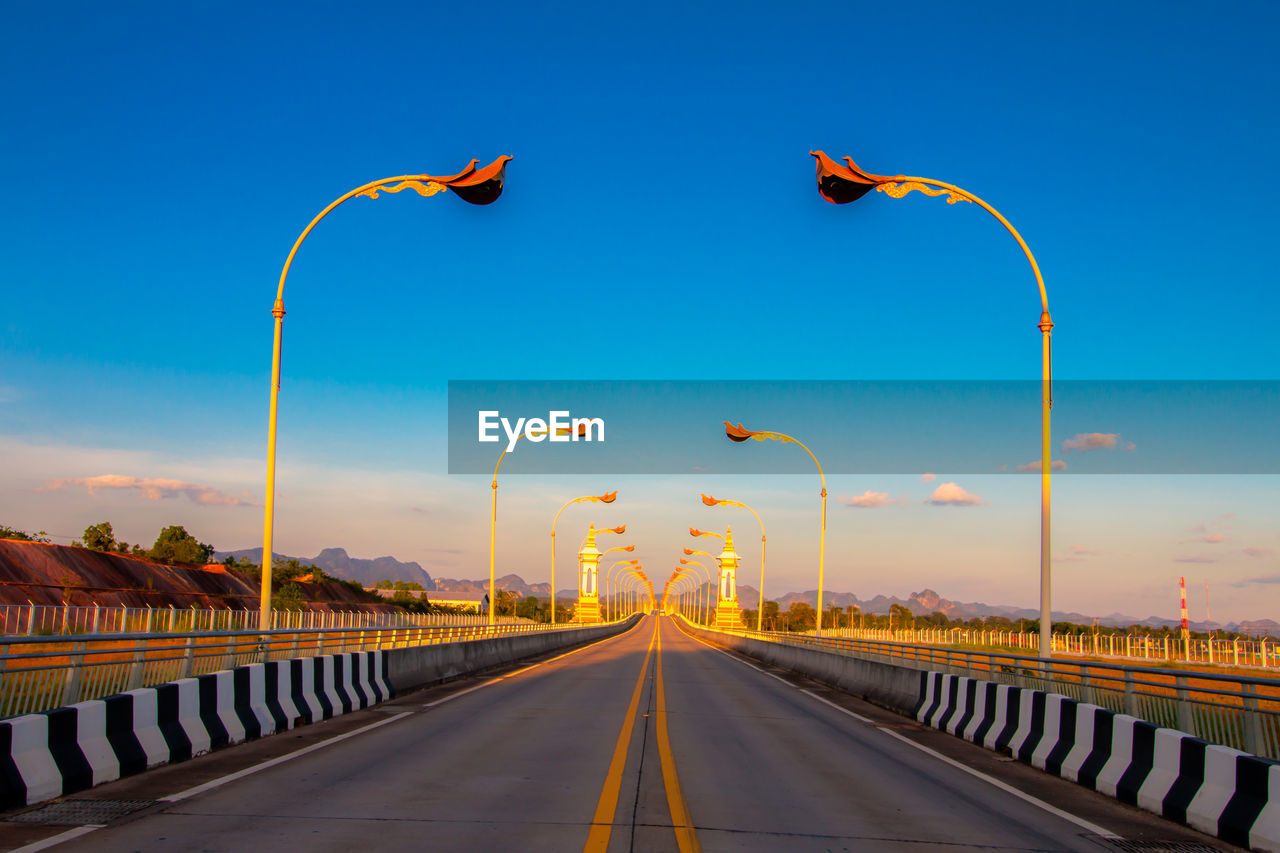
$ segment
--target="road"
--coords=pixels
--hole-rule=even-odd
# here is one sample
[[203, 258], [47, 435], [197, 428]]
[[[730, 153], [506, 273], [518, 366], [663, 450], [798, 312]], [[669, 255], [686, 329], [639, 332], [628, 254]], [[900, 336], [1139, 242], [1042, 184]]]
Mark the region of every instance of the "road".
[[[803, 851], [1040, 850], [1097, 851], [1120, 849], [1095, 835], [1201, 844], [1212, 850], [1235, 849], [848, 697], [770, 673], [685, 635], [669, 618], [648, 617], [624, 634], [505, 675], [406, 696], [350, 722], [336, 743], [312, 733], [309, 753], [279, 752], [272, 766], [233, 761], [238, 777], [182, 772], [183, 764], [101, 787], [90, 793], [100, 799], [161, 799], [140, 814], [57, 845], [58, 851], [431, 850], [733, 850]], [[252, 744], [189, 762], [221, 761]], [[184, 795], [193, 778], [207, 787]]]

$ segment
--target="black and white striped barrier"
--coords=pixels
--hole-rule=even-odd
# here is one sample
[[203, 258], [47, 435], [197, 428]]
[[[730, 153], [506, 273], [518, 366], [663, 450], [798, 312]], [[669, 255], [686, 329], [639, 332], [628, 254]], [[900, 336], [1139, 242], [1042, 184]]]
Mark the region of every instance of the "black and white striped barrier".
[[1057, 694], [936, 672], [922, 672], [916, 720], [996, 751], [1005, 751], [1023, 762], [1238, 845], [1257, 850], [1280, 851], [1280, 762], [1261, 758]]
[[326, 719], [389, 699], [393, 693], [386, 675], [386, 661], [382, 651], [368, 651], [250, 665], [128, 692], [0, 722], [0, 809], [14, 808], [65, 795], [167, 763], [178, 762], [235, 743], [285, 731], [300, 724]]

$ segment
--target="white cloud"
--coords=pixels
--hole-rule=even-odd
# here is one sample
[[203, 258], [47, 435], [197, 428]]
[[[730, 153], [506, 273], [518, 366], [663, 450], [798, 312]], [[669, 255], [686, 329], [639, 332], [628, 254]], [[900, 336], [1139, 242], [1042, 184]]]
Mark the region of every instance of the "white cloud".
[[939, 485], [930, 496], [927, 502], [937, 506], [972, 506], [984, 504], [986, 502], [979, 496], [968, 492], [954, 482], [947, 482]]
[[932, 482], [936, 480], [936, 475], [931, 472], [925, 472], [920, 476], [920, 480], [924, 482]]
[[1275, 553], [1273, 549], [1262, 547], [1251, 546], [1242, 549], [1242, 552], [1249, 557], [1260, 558], [1270, 557]]
[[[1028, 463], [1016, 466], [1016, 470], [1021, 471], [1040, 471], [1042, 467], [1042, 460], [1035, 460]], [[1067, 469], [1067, 465], [1064, 460], [1052, 460], [1050, 466], [1050, 471], [1059, 471]]]
[[1130, 441], [1122, 442], [1120, 434], [1116, 433], [1095, 433], [1079, 433], [1074, 437], [1063, 442], [1062, 447], [1063, 452], [1077, 451], [1108, 450], [1120, 449], [1130, 451], [1136, 449], [1136, 444]]
[[1179, 557], [1174, 559], [1174, 562], [1181, 563], [1207, 564], [1216, 562], [1214, 558], [1203, 556], [1187, 556], [1185, 557]]
[[44, 489], [55, 491], [75, 486], [84, 486], [92, 497], [100, 490], [127, 490], [139, 492], [147, 500], [157, 500], [179, 497], [185, 497], [198, 504], [209, 506], [255, 506], [252, 502], [244, 498], [229, 495], [211, 486], [169, 478], [140, 478], [126, 475], [109, 474], [85, 478], [68, 478], [49, 480]]
[[884, 492], [875, 492], [868, 490], [862, 494], [855, 496], [838, 496], [838, 501], [852, 507], [861, 508], [876, 508], [897, 505], [908, 502], [903, 498], [895, 498]]
[[1207, 534], [1199, 538], [1197, 541], [1212, 544], [1220, 544], [1229, 540], [1225, 535], [1216, 533]]

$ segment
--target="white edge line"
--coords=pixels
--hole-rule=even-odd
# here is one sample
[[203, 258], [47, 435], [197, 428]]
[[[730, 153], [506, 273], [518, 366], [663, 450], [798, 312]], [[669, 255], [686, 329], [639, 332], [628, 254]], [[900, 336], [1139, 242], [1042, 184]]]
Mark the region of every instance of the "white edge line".
[[10, 853], [34, 853], [87, 834], [103, 827], [102, 823], [76, 827], [45, 839], [33, 842], [22, 847], [13, 849]]
[[764, 670], [706, 642], [700, 638], [686, 633], [691, 638], [728, 657], [794, 688], [800, 692], [848, 716], [873, 726], [882, 732], [963, 772], [982, 780], [999, 789], [1071, 823], [1097, 836], [1109, 839], [1121, 839], [1119, 835], [1079, 817], [1062, 810], [984, 773], [955, 760], [879, 724], [873, 720], [849, 710], [806, 689], [801, 688], [774, 674]]
[[217, 778], [177, 793], [160, 798], [158, 802], [176, 803], [196, 795], [258, 772], [308, 754], [412, 715], [413, 711], [406, 711], [289, 753]]

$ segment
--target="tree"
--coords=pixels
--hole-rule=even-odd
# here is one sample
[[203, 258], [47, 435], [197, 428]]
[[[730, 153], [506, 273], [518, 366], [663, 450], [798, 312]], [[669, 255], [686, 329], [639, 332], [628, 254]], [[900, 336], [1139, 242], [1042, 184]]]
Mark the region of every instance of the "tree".
[[182, 525], [166, 526], [160, 533], [150, 552], [152, 558], [163, 562], [193, 564], [205, 564], [211, 559], [214, 549], [212, 545], [201, 543], [187, 532]]
[[893, 602], [890, 606], [889, 616], [891, 624], [900, 629], [904, 629], [910, 627], [914, 621], [914, 616], [908, 607]]
[[537, 597], [531, 595], [526, 597], [517, 604], [516, 609], [516, 616], [536, 621], [543, 621], [540, 617], [543, 608], [541, 602]]
[[794, 632], [802, 632], [815, 629], [816, 625], [816, 612], [814, 608], [806, 603], [798, 601], [793, 601], [784, 615], [785, 625], [784, 630]]
[[33, 534], [29, 534], [23, 531], [0, 523], [0, 539], [9, 539], [23, 541], [29, 541], [43, 543], [49, 543], [50, 539], [48, 535], [45, 531], [39, 531]]
[[782, 629], [780, 624], [779, 613], [779, 605], [777, 601], [765, 601], [762, 622], [764, 630], [771, 631], [777, 631]]
[[118, 544], [114, 536], [112, 526], [109, 522], [105, 521], [86, 528], [82, 535], [82, 540], [85, 547], [91, 550], [100, 551], [113, 551], [118, 550]]
[[288, 583], [281, 587], [279, 591], [271, 597], [271, 606], [273, 610], [290, 610], [294, 611], [305, 609], [301, 587], [294, 583]]

